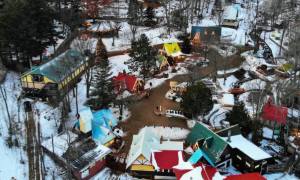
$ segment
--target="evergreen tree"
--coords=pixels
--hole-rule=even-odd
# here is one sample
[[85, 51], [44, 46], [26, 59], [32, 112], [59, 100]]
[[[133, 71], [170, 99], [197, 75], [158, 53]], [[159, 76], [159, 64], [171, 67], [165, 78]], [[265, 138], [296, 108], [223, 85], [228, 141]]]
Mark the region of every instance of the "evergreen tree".
[[181, 107], [185, 113], [193, 118], [194, 118], [200, 115], [200, 116], [204, 116], [206, 114], [212, 109], [213, 105], [211, 90], [205, 86], [202, 82], [198, 82], [187, 87], [187, 91], [183, 94], [182, 98], [183, 100], [181, 103]]
[[[23, 61], [25, 56], [29, 60], [33, 57], [41, 55], [47, 46], [55, 44], [54, 37], [55, 35], [53, 13], [52, 9], [48, 6], [47, 1], [35, 0], [6, 0], [4, 8], [0, 11], [0, 20], [1, 24], [0, 29], [0, 39], [3, 47], [10, 47], [10, 53], [14, 54], [23, 53]], [[0, 52], [7, 52], [6, 50], [2, 51]], [[17, 57], [18, 60], [18, 54]]]
[[129, 55], [131, 58], [131, 67], [134, 71], [136, 67], [137, 69], [142, 75], [144, 79], [150, 76], [150, 72], [155, 68], [156, 68], [156, 60], [157, 52], [150, 44], [149, 40], [145, 34], [142, 34], [140, 38], [136, 41], [132, 41], [131, 48]]
[[231, 124], [229, 125], [234, 125], [239, 124], [242, 130], [242, 134], [245, 136], [246, 136], [250, 133], [251, 129], [250, 130], [251, 119], [249, 115], [248, 114], [247, 110], [245, 108], [244, 103], [241, 102], [237, 104], [232, 108], [232, 110], [227, 113], [226, 114], [226, 121], [227, 121]]
[[128, 11], [128, 15], [127, 13], [128, 19], [128, 23], [132, 25], [138, 25], [140, 22], [141, 17], [139, 16], [139, 12], [140, 6], [137, 0], [129, 0]]
[[102, 59], [96, 62], [98, 62], [98, 63], [95, 68], [93, 75], [90, 91], [90, 98], [87, 100], [86, 104], [92, 108], [94, 110], [95, 110], [103, 108], [108, 108], [110, 103], [114, 100], [114, 95], [112, 90], [113, 88], [112, 82], [110, 76], [111, 76], [109, 62], [108, 58], [104, 55]]
[[190, 40], [188, 36], [185, 36], [183, 42], [182, 48], [182, 52], [186, 54], [190, 54], [192, 47]]
[[171, 15], [171, 21], [172, 27], [173, 27], [181, 31], [185, 32], [187, 31], [188, 23], [188, 18], [185, 14], [182, 9], [177, 9], [179, 10], [174, 10]]
[[155, 16], [153, 8], [149, 7], [145, 10], [147, 11], [145, 13], [147, 20], [149, 20], [153, 21], [153, 20]]

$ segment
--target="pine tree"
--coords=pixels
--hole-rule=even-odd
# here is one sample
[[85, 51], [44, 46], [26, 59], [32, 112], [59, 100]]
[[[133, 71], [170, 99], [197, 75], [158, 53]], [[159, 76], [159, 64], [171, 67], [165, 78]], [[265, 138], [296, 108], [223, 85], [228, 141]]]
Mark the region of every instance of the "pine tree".
[[204, 116], [206, 114], [212, 109], [213, 105], [211, 90], [204, 85], [203, 83], [199, 82], [198, 83], [190, 85], [187, 87], [187, 91], [183, 94], [182, 98], [183, 100], [181, 103], [181, 107], [185, 113], [193, 118], [194, 118], [200, 115], [200, 116]]
[[108, 108], [114, 99], [114, 95], [112, 90], [113, 88], [112, 82], [110, 76], [111, 76], [109, 62], [108, 57], [100, 59], [97, 64], [94, 71], [94, 75], [92, 80], [90, 92], [90, 98], [87, 100], [86, 105], [90, 106], [93, 110], [95, 110], [103, 108]]
[[251, 130], [249, 126], [250, 126], [251, 120], [250, 116], [249, 116], [247, 111], [245, 108], [244, 103], [241, 102], [233, 106], [232, 110], [227, 113], [226, 114], [226, 121], [227, 121], [231, 124], [229, 125], [234, 125], [239, 124], [242, 130], [242, 134], [246, 136], [250, 133]]
[[128, 15], [127, 13], [128, 19], [128, 23], [132, 25], [138, 25], [140, 22], [139, 10], [140, 8], [139, 4], [137, 0], [129, 0], [128, 11]]
[[185, 36], [183, 42], [182, 48], [182, 52], [186, 54], [190, 54], [192, 48], [190, 40], [188, 36]]
[[143, 77], [144, 79], [150, 76], [150, 72], [156, 67], [156, 60], [157, 52], [151, 45], [150, 47], [150, 42], [146, 35], [144, 34], [143, 33], [137, 41], [132, 41], [131, 48], [129, 55], [131, 58], [131, 67], [133, 68], [137, 68], [139, 72]]
[[6, 0], [4, 8], [1, 10], [0, 17], [1, 26], [0, 27], [0, 39], [3, 47], [10, 47], [10, 53], [17, 54], [17, 60], [19, 59], [18, 54], [20, 53], [24, 54], [22, 60], [29, 60], [33, 57], [41, 55], [47, 46], [55, 44], [54, 37], [56, 33], [54, 27], [54, 15], [52, 9], [48, 6], [47, 1], [33, 0]]

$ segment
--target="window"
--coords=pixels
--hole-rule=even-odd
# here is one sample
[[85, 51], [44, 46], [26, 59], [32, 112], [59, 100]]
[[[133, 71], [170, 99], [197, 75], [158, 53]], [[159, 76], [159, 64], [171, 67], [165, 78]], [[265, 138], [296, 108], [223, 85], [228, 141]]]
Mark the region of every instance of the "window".
[[239, 155], [235, 156], [240, 160], [242, 160], [242, 159]]
[[82, 171], [81, 176], [81, 178], [85, 178], [85, 177], [89, 176], [89, 169], [85, 169], [87, 170]]
[[251, 167], [251, 164], [246, 161], [246, 165], [249, 167]]
[[43, 82], [44, 81], [44, 77], [41, 75], [32, 75], [32, 80], [36, 82]]
[[255, 168], [256, 169], [260, 167], [260, 165], [256, 165]]

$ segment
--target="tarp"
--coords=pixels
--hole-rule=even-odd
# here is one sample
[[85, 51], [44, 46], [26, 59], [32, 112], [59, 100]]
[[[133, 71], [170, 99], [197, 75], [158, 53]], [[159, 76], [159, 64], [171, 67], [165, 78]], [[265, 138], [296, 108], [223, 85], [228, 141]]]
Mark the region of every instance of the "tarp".
[[280, 124], [286, 124], [286, 121], [288, 112], [288, 108], [279, 106], [273, 105], [270, 101], [266, 103], [263, 108], [262, 118], [265, 120], [274, 121]]
[[177, 42], [173, 42], [175, 43], [166, 43], [164, 44], [164, 48], [167, 54], [168, 55], [170, 56], [175, 55], [181, 53], [181, 50]]

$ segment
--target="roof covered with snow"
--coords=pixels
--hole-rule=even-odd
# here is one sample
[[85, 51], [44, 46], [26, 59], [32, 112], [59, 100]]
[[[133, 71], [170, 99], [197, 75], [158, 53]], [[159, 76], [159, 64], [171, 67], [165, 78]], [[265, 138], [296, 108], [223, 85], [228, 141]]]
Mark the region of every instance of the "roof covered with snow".
[[69, 50], [48, 62], [34, 69], [28, 73], [26, 74], [33, 74], [42, 75], [47, 77], [53, 81], [58, 83], [64, 79], [72, 72], [80, 66], [85, 62], [85, 58], [83, 57], [81, 53], [73, 49]]
[[[234, 135], [236, 136], [231, 136], [231, 140], [229, 143], [227, 140], [227, 142], [232, 148], [236, 148], [238, 149], [252, 159], [256, 161], [267, 159], [271, 158], [271, 156], [260, 148], [245, 138], [241, 135]], [[228, 139], [228, 137], [222, 137], [224, 141]]]
[[73, 142], [77, 137], [77, 135], [71, 132], [66, 132], [62, 134], [60, 134], [58, 135], [53, 137], [53, 143], [52, 145], [52, 140], [51, 138], [43, 142], [42, 145], [45, 148], [49, 151], [54, 153], [55, 154], [60, 157], [68, 150], [69, 146], [69, 144]]

